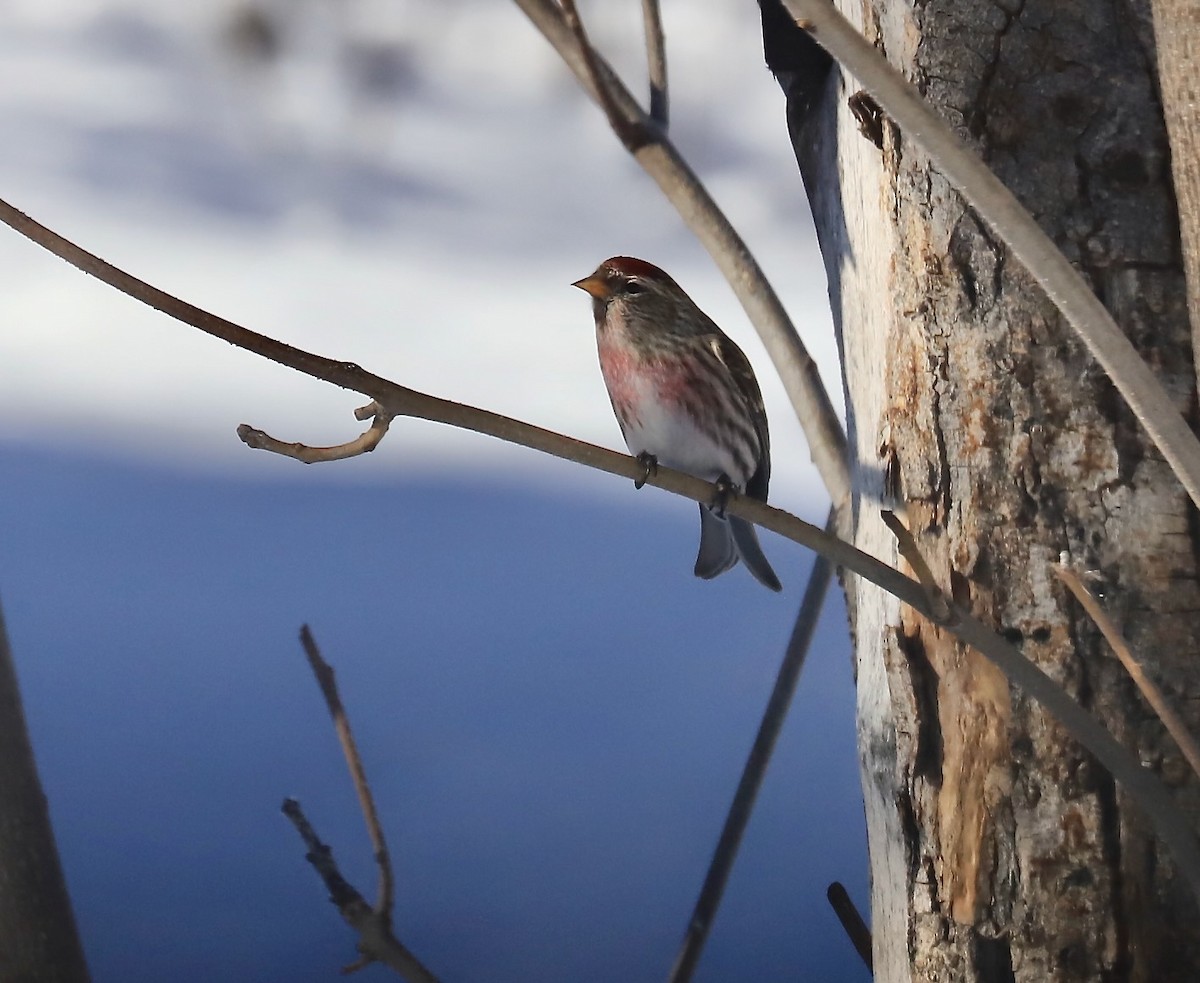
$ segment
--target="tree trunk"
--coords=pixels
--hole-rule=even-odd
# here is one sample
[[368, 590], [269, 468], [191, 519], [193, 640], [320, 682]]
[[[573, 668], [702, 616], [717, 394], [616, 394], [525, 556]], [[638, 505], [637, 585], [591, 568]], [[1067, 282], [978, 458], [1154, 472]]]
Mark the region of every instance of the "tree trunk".
[[85, 983], [89, 979], [53, 837], [45, 796], [41, 789], [26, 728], [14, 667], [3, 620], [0, 612], [0, 980], [24, 983]]
[[1172, 171], [1180, 224], [1183, 265], [1187, 281], [1194, 351], [1200, 351], [1200, 4], [1193, 0], [1152, 0], [1160, 91], [1171, 149]]
[[[902, 509], [943, 590], [1021, 648], [1164, 779], [1193, 823], [1200, 815], [1198, 782], [1093, 627], [1050, 573], [1062, 552], [1091, 572], [1134, 648], [1192, 727], [1200, 723], [1197, 527], [1189, 500], [1113, 388], [1037, 287], [915, 146], [885, 120], [878, 146], [861, 134], [846, 105], [854, 84], [834, 71], [809, 114], [795, 112], [810, 95], [789, 90], [789, 124], [820, 236], [842, 353], [856, 488], [855, 539], [860, 548], [896, 562], [895, 543], [878, 518], [881, 506]], [[1054, 720], [982, 658], [867, 583], [849, 595], [858, 679], [858, 727], [870, 855], [876, 980], [1084, 980], [1189, 981], [1200, 979], [1198, 907], [1134, 804]], [[1148, 3], [1119, 0], [928, 0], [839, 0], [839, 7], [1000, 175], [1082, 272], [1185, 412], [1191, 412], [1196, 388], [1178, 229]], [[764, 15], [768, 62], [772, 63], [772, 22]]]

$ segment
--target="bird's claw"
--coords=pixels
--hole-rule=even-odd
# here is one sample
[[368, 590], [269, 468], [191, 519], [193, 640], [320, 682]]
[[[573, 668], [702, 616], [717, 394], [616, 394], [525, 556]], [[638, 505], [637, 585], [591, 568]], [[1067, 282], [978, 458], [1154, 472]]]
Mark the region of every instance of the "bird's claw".
[[719, 518], [724, 519], [726, 507], [730, 501], [737, 493], [737, 488], [726, 474], [722, 473], [715, 481], [716, 492], [709, 506], [710, 510]]
[[636, 459], [643, 469], [641, 476], [634, 481], [635, 489], [640, 490], [646, 483], [649, 478], [657, 474], [658, 462], [656, 456], [644, 450], [637, 455]]

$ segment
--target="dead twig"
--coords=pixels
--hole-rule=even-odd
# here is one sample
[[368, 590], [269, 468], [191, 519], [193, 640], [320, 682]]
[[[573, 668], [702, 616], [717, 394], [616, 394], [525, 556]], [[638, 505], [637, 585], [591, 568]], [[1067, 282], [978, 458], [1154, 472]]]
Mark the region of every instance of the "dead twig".
[[372, 426], [353, 441], [333, 446], [311, 446], [296, 442], [286, 443], [246, 424], [238, 425], [236, 432], [240, 439], [253, 449], [262, 449], [298, 460], [305, 464], [341, 460], [373, 451], [387, 432], [393, 416], [375, 402], [354, 410], [357, 420], [373, 418]]
[[333, 902], [346, 922], [359, 934], [357, 946], [362, 958], [344, 968], [343, 973], [349, 973], [375, 962], [386, 964], [412, 983], [437, 983], [437, 978], [395, 937], [392, 922], [394, 906], [394, 877], [386, 841], [348, 718], [338, 692], [334, 670], [322, 657], [309, 628], [306, 624], [301, 630], [301, 642], [334, 724], [366, 824], [379, 874], [378, 898], [374, 907], [342, 876], [333, 858], [331, 849], [320, 840], [295, 799], [287, 798], [281, 809], [295, 825], [307, 848], [307, 858], [324, 882]]
[[1072, 593], [1099, 629], [1130, 676], [1178, 746], [1195, 773], [1200, 777], [1200, 747], [1184, 722], [1169, 704], [1165, 696], [1154, 681], [1147, 675], [1141, 663], [1133, 653], [1119, 628], [1107, 614], [1074, 570], [1064, 564], [1050, 566], [1052, 570]]

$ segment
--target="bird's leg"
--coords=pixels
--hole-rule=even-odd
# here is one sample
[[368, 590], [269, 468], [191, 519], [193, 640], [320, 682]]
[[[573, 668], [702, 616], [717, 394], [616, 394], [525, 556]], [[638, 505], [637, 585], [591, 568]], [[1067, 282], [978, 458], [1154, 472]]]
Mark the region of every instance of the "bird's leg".
[[657, 457], [646, 451], [642, 451], [636, 457], [636, 459], [643, 469], [642, 475], [634, 481], [635, 489], [641, 489], [645, 484], [649, 478], [657, 474], [658, 464]]
[[714, 482], [716, 486], [716, 493], [708, 508], [719, 518], [724, 519], [726, 507], [730, 501], [738, 492], [737, 486], [731, 480], [727, 474], [721, 473]]

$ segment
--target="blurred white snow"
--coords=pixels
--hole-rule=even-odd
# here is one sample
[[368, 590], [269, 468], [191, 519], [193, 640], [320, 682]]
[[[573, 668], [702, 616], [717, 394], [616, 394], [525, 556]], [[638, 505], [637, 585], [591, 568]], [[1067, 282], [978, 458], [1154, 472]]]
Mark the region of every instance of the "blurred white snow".
[[[407, 386], [486, 407], [609, 446], [622, 446], [596, 366], [590, 304], [568, 285], [612, 253], [635, 254], [661, 265], [746, 349], [761, 379], [772, 424], [776, 503], [813, 514], [823, 500], [806, 445], [760, 343], [719, 273], [653, 184], [628, 157], [552, 51], [514, 4], [491, 0], [213, 0], [189, 5], [133, 0], [9, 0], [0, 17], [0, 197], [131, 273], [227, 318], [309, 350], [352, 361]], [[336, 443], [358, 432], [350, 412], [362, 399], [256, 359], [142, 306], [69, 268], [7, 229], [0, 229], [0, 439], [89, 445], [171, 464], [253, 474], [298, 464], [242, 448], [233, 428], [246, 421], [287, 440]], [[754, 6], [667, 1], [664, 7], [672, 90], [672, 137], [748, 241], [789, 308], [839, 404], [841, 393], [820, 262], [784, 124], [781, 94], [764, 66]], [[519, 480], [544, 473], [537, 460], [489, 439], [401, 420], [368, 465], [379, 474], [453, 468]], [[583, 3], [592, 38], [641, 94], [645, 91], [639, 3]], [[615, 491], [623, 486], [558, 467], [552, 475]]]

